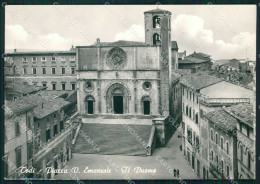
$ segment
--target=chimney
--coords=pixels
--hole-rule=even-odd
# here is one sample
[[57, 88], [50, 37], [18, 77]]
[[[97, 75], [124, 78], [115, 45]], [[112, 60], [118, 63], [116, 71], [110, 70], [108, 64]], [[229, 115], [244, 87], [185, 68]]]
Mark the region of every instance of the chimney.
[[17, 49], [14, 49], [14, 53], [18, 52], [17, 51]]

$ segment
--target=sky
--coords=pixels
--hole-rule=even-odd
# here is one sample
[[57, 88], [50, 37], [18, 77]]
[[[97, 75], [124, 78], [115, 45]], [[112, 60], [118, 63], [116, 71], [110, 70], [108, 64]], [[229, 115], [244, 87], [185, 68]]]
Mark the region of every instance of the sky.
[[254, 5], [166, 5], [108, 5], [60, 5], [38, 6], [34, 5], [30, 6], [7, 5], [5, 13], [5, 45], [6, 49], [29, 50], [69, 50], [72, 45], [77, 46], [92, 45], [98, 37], [103, 42], [111, 42], [119, 40], [141, 41], [144, 42], [144, 16], [143, 12], [158, 8], [170, 11], [172, 13], [171, 20], [171, 39], [177, 41], [180, 53], [186, 50], [188, 55], [194, 52], [202, 52], [211, 55], [213, 60], [222, 59], [230, 59], [234, 58], [241, 59], [249, 58], [251, 60], [256, 60], [256, 6]]

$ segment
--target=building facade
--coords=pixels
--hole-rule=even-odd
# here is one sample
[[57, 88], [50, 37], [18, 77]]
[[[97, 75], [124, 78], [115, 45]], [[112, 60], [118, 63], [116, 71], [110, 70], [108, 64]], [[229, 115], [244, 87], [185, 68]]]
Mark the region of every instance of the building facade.
[[73, 47], [70, 51], [63, 51], [35, 52], [17, 52], [9, 53], [5, 54], [5, 70], [4, 68], [5, 76], [5, 83], [14, 82], [46, 87], [47, 90], [76, 90], [76, 70], [77, 66], [76, 59], [76, 53]]
[[5, 132], [4, 148], [4, 152], [5, 156], [3, 157], [4, 165], [4, 178], [16, 178], [29, 177], [29, 175], [19, 172], [20, 167], [31, 168], [32, 166], [32, 159], [33, 155], [32, 151], [33, 139], [33, 109], [36, 105], [25, 103], [21, 101], [17, 102], [13, 102], [5, 101], [5, 127], [4, 134]]
[[253, 91], [243, 87], [230, 83], [224, 81], [211, 75], [199, 73], [197, 74], [187, 75], [182, 77], [181, 81], [182, 91], [182, 115], [183, 141], [182, 145], [184, 150], [184, 154], [187, 160], [191, 165], [195, 172], [199, 177], [207, 179], [211, 177], [210, 173], [209, 150], [208, 146], [210, 143], [209, 137], [210, 139], [209, 130], [209, 124], [206, 118], [203, 116], [210, 112], [220, 110], [224, 106], [228, 107], [234, 105], [241, 103], [254, 103], [253, 96]]
[[93, 114], [97, 115], [118, 114], [136, 115], [159, 116], [167, 117], [170, 113], [172, 108], [169, 102], [171, 102], [172, 78], [170, 77], [177, 66], [178, 57], [177, 52], [178, 48], [176, 42], [171, 42], [171, 33], [170, 29], [171, 13], [164, 10], [157, 9], [145, 12], [145, 43], [139, 42], [124, 41], [110, 42], [101, 42], [98, 38], [96, 44], [89, 46], [77, 46], [78, 76], [78, 107], [80, 115], [89, 115]]

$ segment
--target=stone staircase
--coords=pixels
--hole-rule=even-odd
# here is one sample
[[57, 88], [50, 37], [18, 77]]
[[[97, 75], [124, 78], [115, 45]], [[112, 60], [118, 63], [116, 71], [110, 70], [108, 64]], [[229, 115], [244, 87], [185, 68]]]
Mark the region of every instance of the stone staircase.
[[102, 119], [102, 122], [98, 122], [101, 118], [93, 118], [93, 120], [87, 119], [93, 123], [85, 123], [83, 122], [77, 136], [73, 149], [73, 153], [88, 154], [95, 154], [118, 155], [124, 155], [147, 156], [147, 146], [153, 137], [151, 138], [152, 127], [152, 123], [147, 120], [146, 125], [142, 125], [133, 123], [135, 120], [131, 119], [127, 120], [124, 124], [119, 123], [119, 119]]

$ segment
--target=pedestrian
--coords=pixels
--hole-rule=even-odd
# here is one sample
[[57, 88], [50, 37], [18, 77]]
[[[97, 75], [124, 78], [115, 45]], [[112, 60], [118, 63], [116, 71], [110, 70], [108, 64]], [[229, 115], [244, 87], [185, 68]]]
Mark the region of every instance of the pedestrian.
[[176, 173], [177, 171], [177, 176], [179, 179], [179, 169], [177, 169]]
[[174, 177], [176, 177], [176, 169], [174, 169]]

